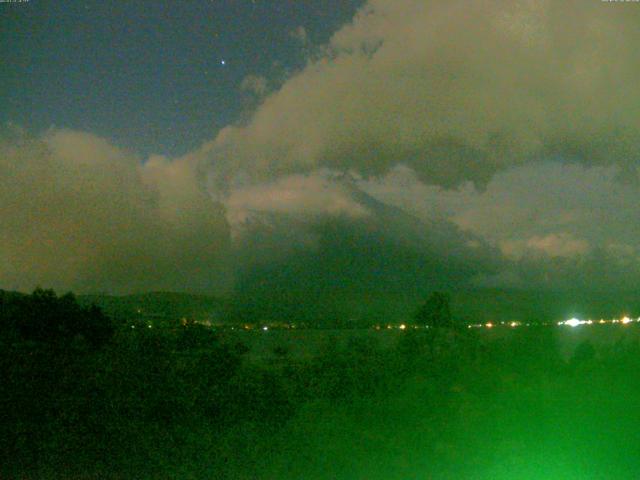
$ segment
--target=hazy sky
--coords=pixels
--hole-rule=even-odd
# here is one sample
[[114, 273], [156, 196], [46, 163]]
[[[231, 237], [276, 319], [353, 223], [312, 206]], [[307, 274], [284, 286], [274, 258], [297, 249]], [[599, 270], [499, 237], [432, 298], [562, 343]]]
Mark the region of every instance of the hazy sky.
[[638, 177], [640, 118], [639, 3], [590, 1], [454, 1], [396, 0], [344, 1], [44, 2], [32, 0], [26, 3], [0, 3], [0, 226], [0, 288], [30, 289], [37, 285], [84, 291], [182, 290], [224, 292], [266, 284], [279, 288], [408, 289], [453, 286], [628, 288], [640, 280], [640, 187]]

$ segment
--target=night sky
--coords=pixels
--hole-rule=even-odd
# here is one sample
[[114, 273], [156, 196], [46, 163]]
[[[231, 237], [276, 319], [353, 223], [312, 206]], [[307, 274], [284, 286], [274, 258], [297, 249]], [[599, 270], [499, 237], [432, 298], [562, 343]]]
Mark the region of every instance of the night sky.
[[249, 75], [271, 78], [276, 82], [304, 65], [311, 45], [325, 43], [333, 32], [351, 19], [360, 2], [330, 0], [312, 1], [246, 1], [143, 2], [37, 2], [2, 5], [2, 56], [6, 75], [0, 121], [15, 123], [37, 132], [52, 126], [87, 131], [108, 138], [117, 145], [146, 155], [155, 153], [171, 155], [184, 154], [213, 137], [220, 128], [236, 121], [252, 103], [241, 83]]
[[432, 2], [420, 0], [320, 1], [50, 2], [0, 3], [0, 288], [28, 290], [37, 285], [88, 292], [175, 290], [220, 293], [259, 290], [326, 292], [425, 291], [436, 288], [628, 289], [640, 279], [640, 186], [637, 179], [640, 156], [640, 64], [638, 57], [640, 6], [625, 2], [545, 1]]

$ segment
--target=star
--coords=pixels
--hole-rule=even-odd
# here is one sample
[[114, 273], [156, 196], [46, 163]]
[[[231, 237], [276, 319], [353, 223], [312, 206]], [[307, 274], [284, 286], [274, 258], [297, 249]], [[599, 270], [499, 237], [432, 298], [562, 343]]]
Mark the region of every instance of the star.
[[221, 65], [224, 65], [222, 66], [226, 65], [226, 63], [224, 59], [220, 61]]

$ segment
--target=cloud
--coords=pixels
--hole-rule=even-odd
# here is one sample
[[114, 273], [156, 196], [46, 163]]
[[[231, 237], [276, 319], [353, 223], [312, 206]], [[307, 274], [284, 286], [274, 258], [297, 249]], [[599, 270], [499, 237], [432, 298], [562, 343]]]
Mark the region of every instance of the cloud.
[[106, 290], [116, 292], [152, 289], [214, 289], [221, 276], [221, 258], [228, 242], [228, 228], [222, 211], [198, 184], [193, 163], [187, 158], [173, 162], [157, 157], [142, 164], [141, 159], [115, 147], [105, 140], [90, 134], [74, 131], [53, 129], [36, 138], [14, 129], [5, 129], [0, 140], [0, 250], [0, 276], [3, 288], [28, 290], [37, 285], [83, 291]]
[[637, 182], [619, 180], [637, 175], [640, 131], [640, 64], [634, 61], [640, 38], [640, 10], [601, 2], [506, 0], [467, 1], [371, 0], [305, 66], [272, 92], [265, 78], [248, 75], [240, 87], [260, 97], [260, 103], [245, 122], [223, 128], [215, 138], [180, 159], [157, 156], [144, 160], [88, 133], [53, 129], [36, 138], [7, 128], [0, 138], [0, 276], [6, 288], [30, 289], [37, 284], [82, 290], [229, 289], [240, 270], [240, 288], [249, 281], [251, 265], [275, 265], [289, 273], [285, 284], [294, 285], [311, 272], [319, 271], [327, 290], [339, 279], [359, 285], [399, 283], [424, 286], [436, 278], [444, 283], [507, 286], [628, 285], [640, 278], [636, 240], [640, 234]]
[[225, 202], [227, 217], [233, 228], [240, 228], [254, 215], [275, 213], [315, 220], [325, 216], [343, 216], [354, 218], [365, 216], [369, 214], [367, 209], [352, 198], [348, 189], [343, 185], [332, 180], [327, 173], [319, 172], [307, 175], [293, 175], [281, 178], [274, 182], [237, 188], [232, 191]]
[[[488, 270], [477, 274], [477, 284], [534, 285], [569, 285], [580, 271], [594, 271], [598, 261], [607, 262], [598, 281], [604, 286], [624, 266], [634, 273], [637, 259], [627, 248], [637, 237], [637, 185], [631, 180], [637, 174], [640, 122], [635, 112], [640, 104], [640, 90], [635, 79], [640, 75], [632, 45], [640, 40], [640, 33], [635, 27], [640, 11], [594, 2], [529, 1], [427, 2], [415, 0], [370, 0], [349, 24], [337, 32], [319, 55], [266, 98], [246, 123], [227, 127], [197, 153], [212, 193], [226, 204], [231, 216], [260, 204], [264, 212], [293, 213], [297, 203], [313, 210], [312, 199], [322, 198], [313, 188], [293, 195], [286, 183], [325, 170], [344, 173], [353, 179], [356, 187], [379, 200], [446, 230], [450, 225], [474, 236], [464, 245], [487, 244], [503, 256], [481, 264]], [[474, 263], [466, 250], [455, 253]], [[341, 202], [346, 197], [332, 192]]]
[[238, 302], [260, 318], [290, 318], [296, 321], [314, 321], [321, 317], [330, 320], [356, 318], [370, 322], [376, 317], [379, 322], [391, 321], [390, 315], [402, 316], [404, 310], [390, 312], [390, 299], [405, 307], [434, 289], [451, 289], [471, 287], [475, 278], [482, 274], [490, 275], [498, 273], [501, 260], [499, 252], [472, 234], [463, 232], [448, 221], [423, 221], [398, 209], [378, 201], [360, 190], [342, 185], [343, 194], [366, 210], [366, 215], [335, 214], [326, 212], [313, 216], [287, 208], [265, 209], [245, 225], [235, 242], [238, 265], [238, 287], [236, 291]]
[[634, 220], [640, 213], [640, 208], [636, 200], [640, 192], [638, 185], [622, 183], [618, 180], [621, 171], [618, 167], [587, 166], [555, 162], [546, 162], [509, 169], [495, 176], [483, 191], [473, 193], [469, 190], [462, 190], [453, 213], [453, 221], [465, 230], [471, 231], [493, 242], [509, 241], [526, 242], [534, 238], [559, 238], [583, 240], [590, 245], [604, 248], [611, 243], [633, 244], [640, 232], [640, 225]]
[[537, 235], [525, 240], [506, 240], [500, 243], [500, 249], [508, 258], [521, 259], [527, 252], [534, 255], [542, 254], [552, 258], [555, 257], [572, 257], [586, 254], [590, 250], [588, 242], [582, 239], [576, 239], [565, 233], [551, 234], [541, 237]]
[[277, 177], [270, 182], [253, 183], [238, 177], [218, 203], [202, 186], [198, 152], [174, 160], [159, 156], [142, 160], [89, 133], [53, 129], [38, 137], [7, 130], [0, 141], [0, 247], [0, 275], [4, 288], [30, 289], [39, 284], [65, 290], [126, 292], [135, 290], [250, 291], [266, 284], [282, 292], [298, 284], [328, 293], [338, 284], [359, 291], [386, 291], [397, 287], [418, 294], [431, 288], [472, 286], [622, 288], [640, 279], [640, 256], [636, 247], [639, 186], [618, 181], [620, 168], [549, 162], [517, 166], [498, 173], [481, 191], [468, 182], [453, 190], [423, 183], [411, 167], [397, 166], [383, 177], [367, 178], [325, 170]]
[[497, 266], [500, 274], [482, 274], [475, 280], [478, 285], [497, 285], [525, 287], [548, 286], [566, 288], [580, 284], [587, 288], [624, 288], [640, 279], [640, 256], [634, 246], [640, 232], [640, 226], [636, 220], [640, 214], [639, 196], [640, 188], [636, 183], [620, 183], [621, 168], [611, 166], [587, 166], [575, 163], [570, 164], [556, 160], [512, 167], [499, 173], [481, 190], [468, 183], [456, 189], [447, 189], [422, 183], [413, 170], [403, 166], [395, 168], [384, 177], [360, 181], [359, 186], [375, 198], [400, 208], [423, 220], [440, 219], [451, 223], [464, 232], [470, 233], [499, 250], [503, 258]]
[[410, 166], [424, 183], [452, 187], [469, 180], [484, 186], [497, 171], [535, 159], [557, 155], [590, 164], [617, 164], [634, 173], [640, 154], [636, 139], [640, 131], [640, 119], [636, 113], [640, 103], [635, 45], [640, 42], [640, 11], [600, 2], [505, 0], [435, 2], [420, 0], [370, 0], [349, 25], [336, 32], [322, 55], [268, 96], [245, 125], [224, 128], [203, 153], [203, 159], [209, 163], [212, 188], [225, 189], [230, 179], [241, 173], [256, 183], [285, 175], [326, 168], [357, 171], [365, 175], [380, 175], [400, 163]]

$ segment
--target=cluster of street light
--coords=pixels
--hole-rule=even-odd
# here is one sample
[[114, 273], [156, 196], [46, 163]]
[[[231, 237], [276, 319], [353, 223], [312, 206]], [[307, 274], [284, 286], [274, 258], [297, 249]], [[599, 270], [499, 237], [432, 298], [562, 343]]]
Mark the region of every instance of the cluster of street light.
[[[619, 319], [614, 319], [584, 320], [576, 318], [572, 318], [562, 321], [558, 321], [555, 325], [562, 326], [577, 327], [583, 325], [590, 325], [597, 324], [601, 325], [608, 324], [618, 324], [627, 325], [633, 323], [640, 323], [640, 317], [635, 319], [625, 316]], [[523, 323], [515, 321], [510, 322], [503, 322], [497, 323], [491, 322], [470, 324], [466, 327], [471, 328], [486, 328], [490, 329], [498, 326], [516, 328], [514, 327], [526, 326], [530, 326], [530, 323]], [[545, 326], [554, 325], [553, 323], [543, 323], [541, 324], [534, 324]]]
[[488, 328], [490, 329], [499, 326], [504, 326], [512, 328], [523, 326], [530, 326], [529, 323], [524, 324], [518, 321], [512, 321], [510, 322], [503, 322], [497, 323], [491, 322], [471, 324], [467, 325], [467, 328]]
[[640, 323], [640, 317], [636, 319], [633, 319], [627, 316], [618, 319], [604, 320], [606, 319], [594, 320], [582, 320], [577, 318], [573, 318], [563, 321], [558, 322], [557, 324], [567, 326], [573, 327], [577, 327], [582, 325], [605, 324], [621, 324], [625, 325], [633, 323]]
[[[582, 325], [607, 324], [618, 324], [627, 325], [633, 323], [640, 323], [640, 317], [635, 319], [625, 316], [619, 319], [614, 319], [584, 320], [576, 318], [572, 318], [554, 323], [542, 322], [544, 323], [525, 323], [517, 321], [505, 322], [491, 322], [468, 324], [467, 328], [471, 329], [476, 328], [482, 328], [491, 329], [497, 327], [503, 327], [514, 328], [524, 326], [528, 327], [532, 325], [539, 326], [551, 326], [555, 325], [562, 326], [577, 327]], [[385, 325], [377, 325], [373, 328], [377, 330], [385, 329], [390, 330], [396, 329], [404, 331], [410, 329], [427, 329], [430, 327], [422, 325], [391, 324]], [[267, 325], [257, 326], [247, 324], [240, 327], [230, 326], [231, 330], [241, 329], [239, 330], [261, 330], [265, 332], [270, 330], [272, 326]], [[282, 325], [278, 324], [273, 328], [288, 329], [296, 329], [298, 325]], [[142, 328], [145, 326], [150, 329], [154, 326], [150, 322], [146, 325], [137, 325]], [[202, 324], [206, 326], [211, 326], [210, 322], [206, 323], [200, 322], [193, 322], [197, 324]], [[182, 318], [182, 326], [187, 324], [186, 319]], [[137, 326], [133, 324], [129, 327], [134, 330]]]

